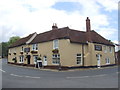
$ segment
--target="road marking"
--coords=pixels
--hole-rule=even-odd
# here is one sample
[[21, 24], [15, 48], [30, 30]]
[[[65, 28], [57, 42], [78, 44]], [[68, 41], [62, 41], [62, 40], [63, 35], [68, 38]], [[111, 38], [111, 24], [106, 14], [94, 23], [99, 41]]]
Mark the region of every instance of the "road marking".
[[69, 79], [70, 78], [84, 78], [93, 77], [97, 77], [106, 76], [108, 74], [103, 74], [99, 75], [91, 76], [87, 76], [75, 77], [65, 77]]
[[69, 78], [85, 78], [90, 76], [83, 76], [81, 77], [66, 77]]
[[27, 76], [22, 76], [14, 74], [9, 74], [12, 76], [20, 77], [29, 78], [36, 78], [37, 79], [41, 77], [37, 77]]
[[34, 77], [30, 76], [26, 76], [24, 77], [33, 78], [41, 78], [39, 77]]
[[22, 76], [13, 74], [9, 74], [12, 76], [20, 77], [24, 77]]
[[5, 73], [7, 71], [5, 71], [1, 69], [0, 70], [1, 71]]
[[108, 74], [103, 74], [99, 75], [92, 76], [90, 77], [95, 77], [106, 76]]

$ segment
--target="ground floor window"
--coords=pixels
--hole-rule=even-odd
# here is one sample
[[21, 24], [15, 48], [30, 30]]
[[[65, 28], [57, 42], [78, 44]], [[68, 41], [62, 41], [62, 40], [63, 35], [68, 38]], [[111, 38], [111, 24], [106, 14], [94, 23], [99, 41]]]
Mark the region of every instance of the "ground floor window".
[[110, 64], [110, 59], [108, 58], [105, 59], [106, 64]]
[[58, 54], [53, 54], [52, 59], [53, 60], [52, 63], [55, 64], [59, 64], [60, 60], [60, 55]]
[[20, 56], [20, 63], [23, 63], [24, 61], [24, 56]]
[[76, 58], [76, 62], [77, 64], [81, 64], [82, 66], [82, 54], [77, 54]]
[[37, 62], [38, 55], [35, 55], [33, 56], [34, 64], [38, 63]]

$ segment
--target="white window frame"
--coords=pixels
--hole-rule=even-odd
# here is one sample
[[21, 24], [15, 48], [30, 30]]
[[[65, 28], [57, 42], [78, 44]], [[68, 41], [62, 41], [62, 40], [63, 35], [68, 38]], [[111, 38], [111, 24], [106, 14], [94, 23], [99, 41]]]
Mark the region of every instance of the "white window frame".
[[44, 60], [47, 61], [47, 56], [44, 56]]
[[[76, 64], [78, 65], [82, 65], [82, 54], [79, 55], [79, 57], [77, 53], [76, 58]], [[80, 58], [80, 60], [77, 59]]]
[[14, 53], [16, 53], [16, 49], [14, 49]]
[[59, 40], [57, 39], [55, 40], [53, 40], [53, 49], [58, 49], [59, 47]]
[[108, 58], [105, 59], [106, 64], [110, 64], [110, 59]]
[[33, 55], [34, 64], [37, 64], [37, 61], [38, 55]]
[[109, 52], [112, 53], [112, 48], [113, 47], [109, 46]]
[[9, 53], [11, 53], [11, 50], [9, 48]]
[[19, 63], [24, 63], [24, 56], [21, 56], [19, 57], [20, 59]]
[[38, 51], [38, 44], [33, 44], [32, 47], [33, 52], [34, 51]]
[[107, 53], [107, 46], [104, 46], [104, 52]]
[[[60, 55], [58, 54], [53, 54], [52, 57], [52, 64], [54, 64], [58, 65], [60, 62]], [[56, 58], [56, 56], [57, 56], [57, 57]]]

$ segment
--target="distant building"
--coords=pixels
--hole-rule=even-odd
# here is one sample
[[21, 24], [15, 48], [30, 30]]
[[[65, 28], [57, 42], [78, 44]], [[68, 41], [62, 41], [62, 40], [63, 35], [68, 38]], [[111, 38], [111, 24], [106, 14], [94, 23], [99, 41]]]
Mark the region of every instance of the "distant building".
[[9, 47], [8, 63], [10, 63], [22, 65], [37, 66], [35, 65], [44, 66], [44, 68], [67, 68], [86, 67], [97, 67], [113, 65], [115, 64], [115, 47], [113, 43], [103, 37], [93, 30], [91, 30], [90, 21], [90, 20], [87, 16], [86, 23], [86, 31], [80, 31], [72, 29], [68, 28], [70, 27], [58, 28], [56, 24], [53, 24], [52, 29], [52, 30], [42, 33], [39, 34], [35, 33], [29, 35], [29, 36], [22, 38]]

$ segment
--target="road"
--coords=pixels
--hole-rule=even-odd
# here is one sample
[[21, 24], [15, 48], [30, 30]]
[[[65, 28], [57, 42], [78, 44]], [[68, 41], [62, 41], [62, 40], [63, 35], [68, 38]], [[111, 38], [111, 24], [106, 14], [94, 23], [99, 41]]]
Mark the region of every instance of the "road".
[[23, 67], [7, 64], [5, 59], [3, 60], [2, 61], [2, 68], [0, 68], [0, 72], [2, 72], [2, 88], [118, 88], [118, 68], [114, 66], [114, 67], [105, 68], [85, 70], [81, 70], [67, 71], [60, 71], [42, 70], [29, 68]]

